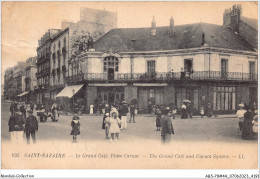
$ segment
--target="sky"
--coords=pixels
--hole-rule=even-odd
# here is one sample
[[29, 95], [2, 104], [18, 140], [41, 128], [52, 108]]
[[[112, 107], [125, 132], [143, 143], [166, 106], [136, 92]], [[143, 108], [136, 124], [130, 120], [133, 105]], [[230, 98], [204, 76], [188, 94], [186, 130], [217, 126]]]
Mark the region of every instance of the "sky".
[[67, 2], [35, 2], [31, 1], [29, 2], [2, 2], [2, 16], [1, 20], [2, 24], [2, 44], [1, 48], [2, 76], [2, 82], [3, 80], [4, 71], [9, 67], [15, 66], [18, 61], [24, 61], [30, 57], [37, 55], [36, 50], [38, 45], [38, 41], [41, 37], [48, 29], [61, 27], [61, 22], [64, 20], [76, 22], [80, 20], [80, 7], [87, 7], [97, 9], [103, 9], [114, 12], [117, 12], [117, 27], [120, 28], [146, 27], [150, 27], [153, 16], [155, 17], [156, 25], [159, 26], [165, 26], [169, 25], [169, 20], [171, 16], [173, 16], [175, 25], [203, 22], [222, 25], [224, 9], [232, 7], [235, 4], [242, 4], [242, 16], [256, 19], [258, 18], [257, 9], [258, 7], [257, 2], [201, 2], [100, 2]]

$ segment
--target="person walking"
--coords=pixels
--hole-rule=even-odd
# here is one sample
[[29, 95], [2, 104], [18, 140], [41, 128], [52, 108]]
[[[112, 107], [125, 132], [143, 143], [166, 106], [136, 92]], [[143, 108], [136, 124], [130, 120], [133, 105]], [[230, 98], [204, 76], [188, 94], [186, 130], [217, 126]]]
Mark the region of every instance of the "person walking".
[[161, 122], [162, 112], [160, 108], [158, 107], [156, 110], [155, 115], [156, 113], [156, 131], [160, 131], [161, 126]]
[[121, 125], [121, 129], [127, 129], [127, 117], [128, 109], [127, 104], [124, 100], [122, 103], [122, 106], [120, 108], [119, 113], [121, 117], [122, 124]]
[[244, 105], [240, 104], [239, 103], [239, 108], [236, 114], [236, 115], [238, 118], [238, 123], [239, 125], [238, 132], [241, 132], [243, 128], [244, 116], [244, 115], [246, 112], [247, 111], [243, 109]]
[[24, 122], [23, 115], [19, 112], [17, 108], [14, 108], [14, 115], [11, 115], [9, 121], [8, 120], [9, 131], [11, 135], [11, 141], [14, 142], [18, 143], [22, 143], [23, 139]]
[[51, 108], [52, 116], [52, 120], [53, 122], [57, 122], [59, 119], [59, 108], [57, 104], [58, 103], [53, 103], [53, 104]]
[[171, 141], [171, 134], [174, 134], [174, 131], [171, 119], [171, 113], [169, 108], [168, 107], [162, 112], [161, 125], [162, 129], [161, 130], [161, 143], [164, 144], [169, 144]]
[[109, 135], [110, 121], [109, 113], [106, 113], [105, 116], [105, 120], [104, 121], [105, 125], [105, 129], [106, 139], [109, 139]]
[[134, 104], [133, 103], [130, 107], [130, 119], [129, 123], [131, 123], [132, 122], [132, 118], [133, 119], [133, 123], [136, 123], [135, 118], [135, 111], [136, 109]]
[[109, 132], [111, 135], [110, 141], [109, 142], [111, 143], [113, 139], [116, 143], [119, 138], [119, 135], [120, 131], [119, 124], [121, 124], [122, 123], [120, 119], [119, 119], [117, 114], [116, 112], [112, 112], [112, 115], [109, 122], [110, 124]]
[[33, 115], [33, 111], [31, 110], [29, 110], [28, 113], [29, 115], [26, 120], [25, 127], [25, 131], [27, 140], [27, 144], [30, 144], [30, 136], [32, 136], [33, 143], [36, 143], [36, 131], [38, 131], [38, 123], [37, 118]]
[[102, 124], [102, 129], [105, 129], [105, 118], [107, 117], [106, 114], [108, 113], [109, 114], [110, 113], [110, 109], [108, 104], [105, 104], [104, 113]]
[[183, 103], [181, 107], [181, 119], [187, 119], [188, 118], [187, 111], [187, 106]]
[[193, 111], [193, 107], [191, 103], [187, 103], [187, 113], [189, 118], [192, 118]]
[[73, 143], [76, 143], [77, 141], [77, 136], [80, 135], [80, 125], [81, 125], [79, 121], [80, 118], [76, 115], [74, 115], [73, 120], [72, 118], [71, 125], [72, 129], [70, 135], [74, 136], [73, 137]]
[[250, 108], [247, 106], [246, 105], [246, 110], [247, 110], [245, 114], [244, 115], [244, 119], [242, 133], [242, 139], [248, 140], [252, 139], [253, 135], [253, 131], [252, 129], [253, 125], [253, 121], [252, 123], [254, 115]]

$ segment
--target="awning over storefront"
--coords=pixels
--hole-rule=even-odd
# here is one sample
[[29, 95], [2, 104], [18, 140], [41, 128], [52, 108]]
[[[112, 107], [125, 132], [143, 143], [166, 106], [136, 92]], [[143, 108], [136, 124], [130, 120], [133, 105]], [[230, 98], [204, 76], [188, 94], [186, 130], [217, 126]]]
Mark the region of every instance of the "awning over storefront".
[[106, 86], [104, 87], [109, 86], [107, 87], [112, 86], [127, 86], [127, 83], [101, 83], [97, 84], [88, 84], [88, 86], [95, 86], [99, 87]]
[[78, 85], [66, 86], [57, 96], [56, 94], [56, 98], [59, 97], [66, 97], [70, 98], [74, 96], [72, 95], [74, 95], [82, 88], [84, 84], [80, 84], [82, 85]]
[[17, 96], [21, 97], [29, 93], [29, 91], [25, 92], [24, 92], [18, 95]]
[[157, 86], [155, 87], [159, 86], [157, 87], [166, 86], [167, 86], [167, 83], [133, 83], [133, 86], [140, 86], [147, 87], [152, 86], [150, 87]]

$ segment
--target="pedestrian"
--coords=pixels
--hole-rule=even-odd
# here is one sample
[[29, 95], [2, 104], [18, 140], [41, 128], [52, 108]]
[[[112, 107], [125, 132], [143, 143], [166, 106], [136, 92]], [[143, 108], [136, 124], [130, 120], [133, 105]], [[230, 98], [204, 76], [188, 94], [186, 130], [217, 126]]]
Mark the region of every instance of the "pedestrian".
[[164, 109], [162, 113], [161, 124], [162, 129], [161, 132], [161, 143], [164, 144], [169, 144], [171, 141], [171, 134], [174, 134], [174, 131], [171, 119], [171, 112], [169, 107], [168, 106], [165, 110]]
[[31, 110], [29, 110], [28, 113], [29, 115], [26, 120], [25, 127], [25, 131], [27, 140], [27, 144], [30, 144], [30, 136], [32, 136], [33, 143], [36, 143], [36, 131], [38, 131], [38, 123], [37, 118], [33, 115], [33, 111]]
[[112, 112], [112, 115], [109, 122], [110, 124], [109, 132], [111, 135], [110, 141], [111, 143], [113, 139], [116, 143], [119, 138], [119, 136], [120, 130], [119, 125], [121, 122], [121, 121], [118, 117], [117, 113], [116, 112]]
[[172, 110], [172, 117], [174, 120], [176, 116], [175, 116], [177, 112], [177, 110], [175, 106], [174, 106]]
[[133, 119], [133, 123], [136, 123], [135, 118], [136, 113], [135, 115], [136, 109], [134, 104], [133, 104], [131, 105], [130, 106], [130, 119], [129, 123], [131, 123], [132, 122], [132, 118]]
[[26, 117], [26, 110], [24, 105], [23, 103], [20, 107], [20, 111], [22, 114], [25, 119]]
[[93, 113], [94, 107], [95, 106], [91, 104], [90, 107], [90, 114], [93, 114], [94, 112]]
[[156, 131], [160, 131], [161, 126], [161, 122], [162, 112], [160, 108], [157, 108], [155, 113], [156, 115]]
[[8, 120], [9, 131], [11, 135], [11, 141], [17, 143], [22, 143], [23, 139], [24, 122], [24, 120], [23, 115], [19, 112], [17, 108], [14, 108], [14, 115], [11, 115], [9, 121]]
[[238, 123], [239, 125], [238, 132], [241, 132], [243, 128], [244, 116], [244, 115], [246, 112], [247, 111], [243, 109], [244, 105], [243, 104], [239, 104], [239, 109], [237, 111], [236, 115], [238, 118]]
[[244, 107], [246, 108], [246, 113], [244, 115], [244, 119], [242, 133], [242, 139], [249, 140], [253, 138], [253, 129], [252, 131], [253, 123], [252, 124], [254, 115], [251, 109], [248, 106]]
[[203, 118], [205, 111], [204, 113], [204, 108], [205, 107], [201, 106], [200, 111], [201, 118]]
[[187, 107], [184, 102], [181, 107], [181, 119], [187, 119], [188, 118], [187, 111]]
[[33, 112], [34, 108], [34, 105], [31, 101], [30, 106], [30, 107]]
[[105, 129], [105, 122], [106, 114], [108, 113], [109, 114], [110, 113], [110, 109], [108, 104], [105, 104], [104, 110], [104, 114], [102, 124], [102, 129]]
[[104, 121], [105, 125], [105, 129], [106, 139], [109, 139], [109, 135], [110, 121], [109, 113], [106, 113], [105, 116], [106, 116]]
[[193, 111], [193, 107], [191, 103], [187, 103], [187, 109], [188, 117], [191, 118], [192, 118]]
[[57, 122], [59, 119], [59, 108], [57, 104], [58, 103], [53, 103], [52, 108], [51, 106], [52, 117], [51, 117], [53, 122]]
[[70, 134], [71, 135], [73, 136], [73, 143], [76, 143], [77, 141], [77, 136], [80, 135], [80, 124], [79, 120], [80, 118], [76, 115], [74, 115], [72, 120], [71, 123], [72, 130]]
[[127, 104], [124, 100], [122, 103], [122, 106], [120, 108], [119, 113], [121, 117], [122, 124], [121, 125], [121, 129], [127, 129], [127, 117], [128, 109]]
[[208, 103], [207, 110], [207, 117], [212, 117], [212, 108], [211, 103]]
[[[11, 115], [14, 115], [15, 111], [14, 113], [15, 107], [15, 102], [12, 102], [10, 106], [10, 109]], [[16, 106], [17, 108], [17, 105]]]
[[258, 110], [255, 110], [255, 111], [252, 123], [253, 123], [253, 129], [254, 135], [255, 133], [257, 137], [258, 131]]

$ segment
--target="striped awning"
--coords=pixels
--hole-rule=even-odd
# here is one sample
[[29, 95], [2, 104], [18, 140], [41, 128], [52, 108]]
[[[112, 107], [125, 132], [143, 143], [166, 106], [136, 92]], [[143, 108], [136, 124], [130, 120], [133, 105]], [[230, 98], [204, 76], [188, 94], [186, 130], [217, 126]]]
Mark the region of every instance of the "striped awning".
[[77, 85], [67, 86], [57, 95], [55, 96], [58, 97], [66, 97], [70, 98], [74, 96], [83, 86], [85, 84], [80, 84], [82, 85]]

